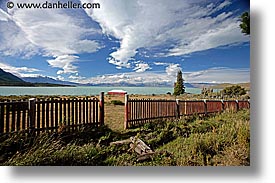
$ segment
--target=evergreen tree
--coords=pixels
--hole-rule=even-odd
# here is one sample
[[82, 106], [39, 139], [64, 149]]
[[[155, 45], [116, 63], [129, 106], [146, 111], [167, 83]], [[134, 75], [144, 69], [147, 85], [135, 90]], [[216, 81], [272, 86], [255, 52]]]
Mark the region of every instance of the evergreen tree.
[[174, 85], [174, 95], [178, 95], [186, 93], [185, 92], [184, 80], [182, 76], [182, 71], [179, 70], [177, 74], [177, 80], [175, 84]]
[[247, 34], [245, 35], [250, 35], [250, 16], [248, 12], [244, 12], [241, 16], [241, 21], [240, 28], [242, 29], [242, 33]]

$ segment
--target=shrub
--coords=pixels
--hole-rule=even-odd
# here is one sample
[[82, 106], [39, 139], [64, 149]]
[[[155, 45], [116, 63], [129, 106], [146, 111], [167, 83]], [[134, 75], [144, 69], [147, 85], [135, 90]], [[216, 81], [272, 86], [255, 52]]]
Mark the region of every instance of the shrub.
[[224, 95], [232, 97], [235, 96], [241, 96], [246, 94], [246, 90], [240, 86], [238, 85], [232, 85], [234, 86], [227, 87], [222, 90], [221, 93]]
[[112, 99], [111, 104], [116, 105], [124, 105], [124, 103], [122, 101], [118, 100], [113, 100]]

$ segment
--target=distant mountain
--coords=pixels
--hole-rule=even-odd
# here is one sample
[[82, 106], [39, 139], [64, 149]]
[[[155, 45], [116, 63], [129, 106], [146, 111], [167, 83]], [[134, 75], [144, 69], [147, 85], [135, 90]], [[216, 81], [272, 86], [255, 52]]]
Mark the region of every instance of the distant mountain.
[[33, 85], [29, 83], [24, 81], [18, 77], [10, 73], [5, 71], [0, 68], [0, 85], [3, 86], [31, 86]]
[[80, 84], [76, 83], [75, 83], [67, 81], [56, 80], [52, 78], [45, 76], [39, 76], [37, 77], [22, 77], [22, 78], [25, 82], [36, 83], [43, 83], [52, 84], [65, 85], [69, 85], [76, 86]]
[[206, 88], [213, 87], [219, 84], [220, 83], [206, 83], [200, 82], [202, 83], [191, 83], [189, 84], [193, 86], [193, 88]]
[[[172, 87], [174, 86], [170, 83], [169, 82], [165, 83], [166, 82], [162, 83], [158, 83], [154, 82], [150, 83], [130, 83], [124, 82], [121, 82], [117, 83], [102, 83], [92, 84], [94, 83], [84, 84], [87, 86], [95, 86], [112, 87]], [[185, 87], [191, 88], [195, 88], [192, 84], [188, 83], [184, 83]]]

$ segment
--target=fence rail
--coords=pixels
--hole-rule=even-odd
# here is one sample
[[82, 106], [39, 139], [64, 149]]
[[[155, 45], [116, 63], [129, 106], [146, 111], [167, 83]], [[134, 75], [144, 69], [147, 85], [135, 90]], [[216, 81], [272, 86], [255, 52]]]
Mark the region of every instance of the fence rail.
[[176, 100], [162, 100], [140, 99], [129, 99], [128, 94], [125, 97], [125, 115], [124, 128], [126, 129], [132, 126], [152, 121], [161, 118], [180, 118], [181, 116], [185, 116], [197, 114], [207, 114], [212, 113], [221, 112], [225, 110], [231, 110], [236, 111], [240, 109], [246, 108], [250, 108], [250, 104], [249, 101], [227, 100], [229, 101], [217, 100], [192, 100], [194, 101], [188, 100], [184, 101]]
[[64, 127], [68, 130], [74, 130], [83, 125], [89, 125], [100, 126], [104, 124], [104, 98], [104, 94], [102, 91], [100, 98], [101, 99], [88, 97], [84, 98], [72, 99], [50, 99], [46, 100], [30, 99], [27, 101], [18, 101], [0, 102], [0, 134], [10, 133], [22, 131], [34, 131], [37, 133], [47, 130], [48, 131], [56, 131], [59, 127]]

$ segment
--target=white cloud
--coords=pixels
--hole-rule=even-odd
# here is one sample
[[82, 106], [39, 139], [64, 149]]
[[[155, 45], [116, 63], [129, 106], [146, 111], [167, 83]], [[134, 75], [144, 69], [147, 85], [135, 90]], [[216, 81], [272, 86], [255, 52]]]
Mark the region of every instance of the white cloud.
[[9, 21], [0, 21], [0, 33], [1, 37], [0, 42], [0, 53], [1, 53], [6, 56], [20, 56], [24, 58], [27, 58], [37, 54], [39, 54], [39, 48], [38, 48], [34, 45], [26, 38], [26, 34], [17, 26], [15, 22]]
[[113, 58], [110, 57], [107, 59], [110, 64], [116, 65], [117, 70], [118, 69], [121, 69], [123, 67], [130, 68], [131, 66], [131, 64], [126, 62], [124, 63], [125, 62], [121, 62]]
[[135, 64], [135, 68], [133, 70], [136, 72], [146, 72], [144, 71], [148, 70], [152, 68], [149, 66], [150, 65], [141, 61], [140, 61]]
[[174, 83], [174, 79], [176, 79], [169, 76], [165, 73], [143, 72], [145, 73], [137, 72], [131, 72], [129, 73], [125, 73], [111, 74], [105, 75], [89, 78], [85, 80], [82, 80], [83, 83], [104, 84], [102, 83], [120, 83], [139, 84], [158, 83], [164, 84], [165, 83], [171, 85]]
[[60, 68], [64, 69], [62, 70], [57, 71], [57, 74], [62, 74], [73, 73], [77, 73], [77, 67], [73, 65], [73, 61], [74, 62], [79, 58], [78, 56], [68, 55], [61, 55], [63, 56], [58, 56], [54, 59], [50, 60], [48, 60], [49, 65], [56, 68]]
[[0, 21], [7, 21], [11, 18], [10, 17], [6, 12], [1, 9], [0, 10]]
[[31, 73], [40, 71], [40, 70], [35, 68], [21, 67], [17, 67], [9, 65], [10, 64], [2, 63], [0, 61], [0, 68], [7, 72], [8, 72], [20, 77], [24, 77], [22, 76], [27, 73]]
[[[73, 10], [67, 11], [64, 9], [22, 9], [15, 8], [11, 9], [8, 9], [6, 13], [4, 10], [0, 9], [0, 31], [1, 35], [0, 44], [0, 52], [6, 56], [11, 56], [30, 57], [36, 55], [40, 55], [48, 57], [53, 57], [55, 61], [49, 60], [50, 61], [49, 65], [55, 67], [60, 67], [62, 70], [58, 72], [60, 74], [70, 72], [77, 68], [72, 63], [77, 61], [77, 59], [61, 60], [57, 58], [64, 57], [68, 57], [68, 56], [76, 58], [76, 55], [83, 53], [92, 53], [97, 51], [103, 47], [98, 41], [89, 39], [96, 37], [93, 35], [98, 35], [99, 33], [98, 29], [89, 24], [86, 24], [83, 20], [83, 14], [79, 13], [80, 10]], [[24, 1], [24, 3], [28, 2], [35, 3], [44, 3], [44, 0], [35, 0], [33, 1]], [[13, 0], [14, 5], [21, 0]], [[48, 0], [48, 2], [57, 2], [53, 0]], [[60, 61], [62, 63], [56, 63]]]
[[[165, 72], [151, 72], [147, 71], [142, 73], [140, 72], [132, 72], [126, 73], [110, 74], [104, 75], [88, 78], [81, 80], [82, 83], [91, 83], [95, 84], [112, 83], [118, 83], [141, 84], [152, 84], [156, 83], [160, 84], [164, 84], [172, 86], [176, 79], [176, 75], [179, 68], [178, 64], [172, 64], [167, 67], [166, 68]], [[233, 83], [250, 82], [250, 70], [246, 68], [241, 69], [237, 69], [220, 67], [210, 68], [206, 70], [197, 71], [191, 72], [183, 72], [183, 77], [185, 82], [194, 83], [202, 83], [200, 82], [209, 83]]]
[[[248, 41], [250, 39], [243, 35], [239, 29], [239, 25], [238, 18], [234, 17], [232, 12], [223, 12], [214, 16], [212, 15], [232, 3], [226, 0], [219, 3], [212, 3], [206, 4], [205, 1], [173, 0], [169, 1], [163, 0], [155, 0], [150, 1], [144, 0], [131, 1], [123, 0], [119, 0], [115, 2], [115, 8], [112, 0], [106, 0], [102, 1], [96, 1], [101, 3], [101, 10], [86, 10], [87, 14], [94, 20], [99, 23], [104, 34], [111, 35], [120, 40], [120, 47], [110, 54], [111, 58], [109, 62], [120, 67], [128, 67], [128, 61], [132, 59], [137, 53], [139, 48], [144, 48], [150, 50], [159, 47], [158, 52], [153, 54], [160, 56], [178, 56], [231, 44]], [[81, 0], [82, 3], [88, 0]]]
[[197, 83], [201, 82], [218, 83], [234, 83], [249, 82], [250, 80], [250, 70], [246, 68], [236, 69], [230, 68], [218, 67], [216, 68], [210, 68], [206, 70], [204, 70], [193, 72], [184, 73], [184, 75], [187, 81], [190, 82]]
[[171, 63], [159, 62], [154, 62], [155, 65], [162, 66], [166, 66], [170, 64]]
[[139, 65], [139, 68], [133, 69], [137, 72], [122, 73], [114, 74], [109, 74], [88, 78], [84, 79], [79, 82], [84, 83], [91, 83], [95, 84], [110, 83], [120, 83], [141, 84], [146, 84], [151, 83], [149, 84], [156, 83], [170, 85], [172, 86], [176, 79], [176, 76], [179, 69], [181, 69], [179, 64], [170, 64], [166, 67], [164, 71], [158, 72], [154, 72], [146, 71], [149, 66], [141, 61], [137, 61], [135, 65]]
[[70, 75], [68, 78], [71, 82], [80, 83], [85, 79], [87, 78], [85, 77], [83, 77], [78, 74], [80, 73], [75, 73], [75, 75]]
[[172, 77], [176, 78], [178, 71], [181, 70], [181, 69], [179, 64], [170, 64], [170, 65], [166, 67], [166, 71], [167, 75]]

